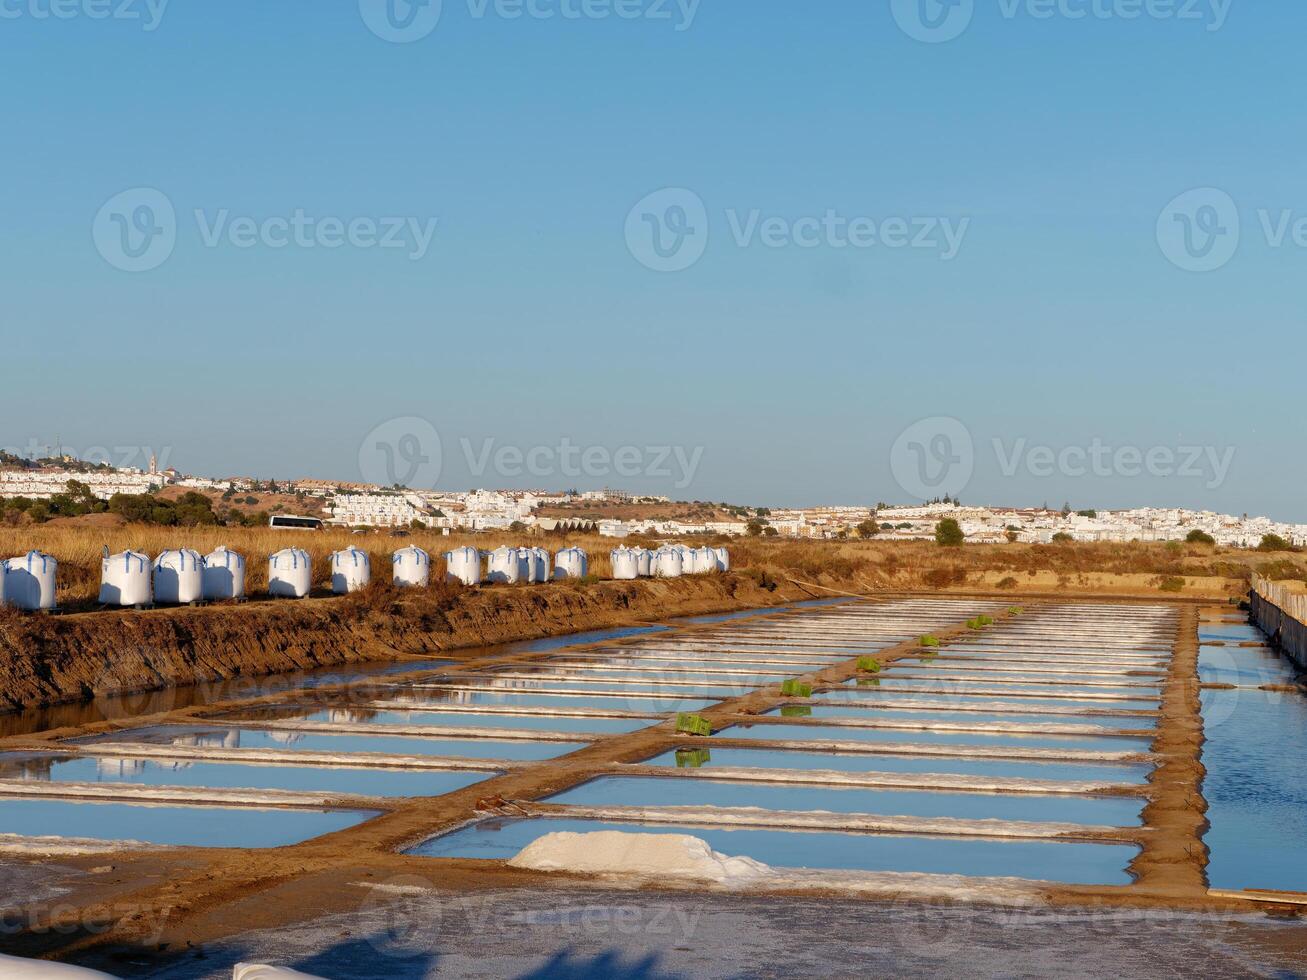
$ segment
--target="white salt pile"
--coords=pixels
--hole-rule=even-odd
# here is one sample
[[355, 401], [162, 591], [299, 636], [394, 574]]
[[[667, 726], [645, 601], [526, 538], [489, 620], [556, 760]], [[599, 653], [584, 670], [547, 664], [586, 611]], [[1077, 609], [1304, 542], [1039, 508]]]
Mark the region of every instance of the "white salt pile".
[[754, 881], [772, 875], [771, 867], [748, 858], [727, 856], [712, 850], [704, 840], [689, 835], [673, 834], [660, 835], [611, 831], [588, 833], [556, 832], [539, 837], [508, 862], [511, 867], [541, 871], [564, 871], [578, 873], [628, 875], [654, 879], [680, 879], [732, 884]]
[[233, 973], [234, 980], [297, 980], [319, 980], [321, 979], [297, 971], [260, 964], [237, 964]]
[[108, 974], [54, 962], [28, 959], [0, 954], [0, 979], [5, 980], [94, 980], [98, 978], [114, 979]]

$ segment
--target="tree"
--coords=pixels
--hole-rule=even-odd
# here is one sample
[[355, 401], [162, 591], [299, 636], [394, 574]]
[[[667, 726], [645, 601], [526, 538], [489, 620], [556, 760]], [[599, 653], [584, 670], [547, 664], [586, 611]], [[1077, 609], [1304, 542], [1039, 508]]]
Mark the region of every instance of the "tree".
[[766, 526], [763, 531], [763, 534], [768, 537], [774, 537], [778, 536], [778, 532], [776, 528], [771, 526]]
[[1016, 530], [1010, 530], [1005, 531], [1005, 537], [1009, 543], [1016, 543], [1019, 539], [1019, 534]]
[[945, 518], [938, 523], [935, 530], [935, 539], [938, 545], [948, 547], [961, 546], [964, 542], [965, 536], [957, 520], [950, 518]]
[[1265, 535], [1258, 546], [1258, 550], [1263, 551], [1289, 551], [1293, 550], [1292, 544], [1284, 538], [1277, 534], [1271, 533]]
[[1187, 542], [1193, 544], [1200, 544], [1213, 545], [1216, 543], [1214, 537], [1200, 529], [1195, 529], [1190, 531], [1186, 537]]
[[1051, 539], [1053, 543], [1071, 543], [1075, 540], [1069, 533], [1063, 532], [1058, 532], [1053, 535]]
[[1096, 510], [1092, 509], [1084, 509], [1076, 512], [1077, 515], [1083, 517], [1091, 519], [1096, 519], [1098, 515]]
[[746, 531], [749, 536], [756, 537], [762, 535], [764, 526], [762, 522], [757, 520], [750, 520], [746, 526]]
[[869, 519], [859, 523], [856, 527], [856, 531], [861, 538], [866, 539], [875, 536], [880, 530], [879, 526], [874, 519]]

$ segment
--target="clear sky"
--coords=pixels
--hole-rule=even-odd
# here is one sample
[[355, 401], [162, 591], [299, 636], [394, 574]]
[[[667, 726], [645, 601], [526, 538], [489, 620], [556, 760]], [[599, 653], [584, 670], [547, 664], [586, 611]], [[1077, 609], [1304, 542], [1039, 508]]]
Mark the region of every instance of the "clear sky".
[[150, 447], [182, 471], [280, 477], [374, 477], [380, 441], [395, 458], [438, 457], [440, 486], [614, 486], [680, 497], [772, 505], [901, 501], [940, 487], [973, 502], [1114, 507], [1175, 504], [1307, 521], [1302, 385], [1307, 234], [1291, 222], [1307, 216], [1301, 51], [1307, 7], [1236, 0], [831, 0], [810, 5], [770, 0], [445, 0], [438, 10], [395, 0], [240, 0], [3, 0], [0, 4], [3, 260], [0, 446]]

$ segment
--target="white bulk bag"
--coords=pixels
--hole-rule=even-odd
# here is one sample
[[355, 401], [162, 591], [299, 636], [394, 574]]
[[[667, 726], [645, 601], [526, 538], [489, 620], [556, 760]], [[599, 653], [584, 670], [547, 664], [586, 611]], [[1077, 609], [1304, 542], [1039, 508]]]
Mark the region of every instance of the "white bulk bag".
[[546, 549], [539, 547], [530, 548], [532, 563], [532, 576], [531, 581], [537, 583], [544, 583], [550, 580], [551, 574], [551, 557]]
[[577, 579], [584, 578], [588, 571], [588, 556], [584, 550], [574, 547], [561, 550], [557, 553], [555, 562], [554, 575], [555, 579]]
[[8, 570], [7, 562], [0, 559], [0, 608], [5, 605], [6, 582]]
[[637, 568], [637, 573], [639, 577], [651, 577], [653, 574], [653, 568], [654, 554], [650, 549], [641, 548], [634, 551]]
[[366, 587], [370, 582], [370, 558], [366, 552], [351, 546], [341, 551], [335, 552], [331, 555], [331, 585], [334, 593], [340, 595], [356, 592]]
[[320, 978], [294, 970], [259, 964], [237, 964], [234, 969], [233, 980], [322, 980]]
[[507, 547], [501, 547], [490, 553], [488, 567], [488, 580], [493, 583], [514, 584], [520, 581], [522, 576], [522, 564], [518, 549]]
[[636, 554], [630, 550], [623, 547], [610, 552], [613, 578], [619, 580], [632, 580], [638, 578], [638, 568]]
[[243, 556], [230, 550], [224, 546], [220, 546], [204, 558], [203, 577], [203, 595], [206, 600], [217, 600], [243, 598], [245, 592], [246, 572], [246, 562]]
[[202, 570], [203, 560], [197, 551], [185, 548], [164, 551], [156, 559], [153, 566], [153, 589], [155, 602], [183, 604], [199, 601], [203, 596], [203, 577]]
[[675, 548], [667, 548], [658, 550], [654, 560], [654, 573], [656, 577], [663, 578], [681, 577], [684, 573], [684, 563], [681, 551]]
[[310, 595], [312, 584], [311, 557], [303, 549], [289, 548], [278, 552], [269, 558], [268, 590], [270, 595], [278, 597], [301, 598]]
[[392, 580], [397, 587], [428, 587], [430, 579], [430, 556], [422, 549], [414, 546], [410, 546], [396, 551], [392, 557]]
[[110, 974], [60, 963], [22, 958], [0, 954], [0, 977], [4, 980], [92, 980], [96, 978], [115, 980]]
[[719, 547], [714, 550], [715, 558], [718, 572], [726, 572], [730, 570], [731, 565], [729, 551], [724, 547]]
[[152, 600], [151, 565], [149, 556], [129, 550], [102, 560], [102, 583], [98, 601], [105, 605], [132, 606], [148, 605]]
[[448, 581], [461, 583], [468, 586], [480, 585], [482, 578], [481, 555], [478, 549], [468, 546], [453, 550], [445, 554], [447, 569], [446, 577]]
[[54, 558], [39, 551], [31, 551], [24, 556], [13, 558], [6, 562], [7, 570], [5, 585], [5, 597], [9, 605], [28, 611], [50, 610], [56, 608], [57, 562]]

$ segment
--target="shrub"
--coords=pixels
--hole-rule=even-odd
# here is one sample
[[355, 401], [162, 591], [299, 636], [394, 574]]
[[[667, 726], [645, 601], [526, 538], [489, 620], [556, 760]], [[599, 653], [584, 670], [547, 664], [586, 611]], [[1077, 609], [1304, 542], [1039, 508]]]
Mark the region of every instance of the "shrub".
[[944, 518], [937, 525], [935, 531], [935, 539], [938, 545], [946, 547], [954, 547], [962, 545], [965, 540], [965, 536], [958, 522], [952, 518]]
[[1057, 532], [1052, 537], [1052, 542], [1060, 544], [1071, 543], [1075, 540], [1068, 532]]
[[867, 656], [863, 656], [858, 659], [857, 664], [859, 670], [872, 673], [879, 673], [882, 668], [880, 663], [877, 659]]
[[1214, 537], [1200, 529], [1195, 529], [1190, 531], [1186, 537], [1186, 542], [1192, 544], [1200, 544], [1213, 545], [1216, 543]]
[[1280, 535], [1274, 534], [1266, 534], [1262, 539], [1258, 546], [1258, 550], [1263, 551], [1290, 551], [1294, 550], [1292, 544]]
[[997, 583], [997, 587], [1001, 589], [1014, 589], [1018, 584], [1018, 580], [1014, 577], [1010, 576], [1006, 576]]
[[940, 642], [938, 638], [930, 634], [926, 634], [920, 638], [920, 645], [923, 647], [934, 647], [936, 648], [940, 646]]
[[1184, 589], [1186, 582], [1184, 578], [1177, 576], [1167, 576], [1160, 579], [1158, 586], [1159, 590], [1166, 592], [1180, 592]]

